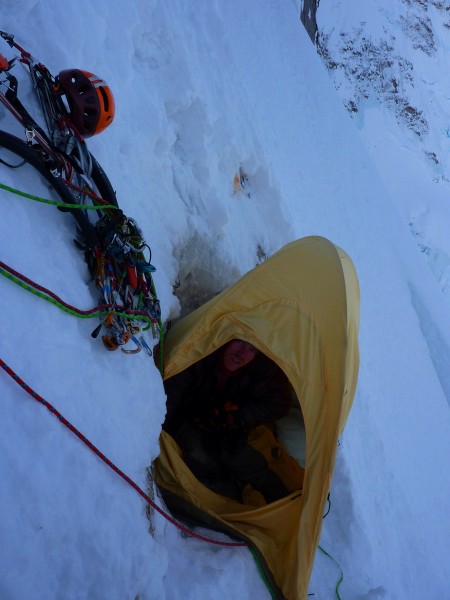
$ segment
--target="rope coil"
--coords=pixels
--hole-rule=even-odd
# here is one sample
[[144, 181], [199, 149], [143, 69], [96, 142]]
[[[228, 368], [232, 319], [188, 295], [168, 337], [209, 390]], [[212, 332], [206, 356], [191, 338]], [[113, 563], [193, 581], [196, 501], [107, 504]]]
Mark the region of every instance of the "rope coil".
[[[42, 203], [56, 206], [64, 210], [95, 210], [100, 217], [95, 225], [96, 239], [95, 246], [77, 244], [84, 251], [87, 264], [91, 275], [101, 293], [102, 305], [90, 311], [82, 311], [69, 305], [44, 288], [22, 276], [2, 263], [0, 273], [25, 289], [53, 304], [68, 313], [81, 318], [100, 318], [102, 325], [107, 325], [108, 332], [102, 336], [103, 343], [108, 350], [113, 351], [126, 344], [141, 328], [139, 321], [147, 323], [141, 330], [146, 331], [151, 328], [154, 338], [161, 338], [164, 334], [159, 301], [157, 297], [152, 274], [156, 269], [151, 263], [151, 249], [142, 236], [142, 232], [134, 219], [126, 217], [120, 209], [92, 191], [83, 189], [69, 181], [64, 180], [65, 184], [83, 194], [92, 198], [94, 206], [55, 201], [39, 197], [0, 183], [0, 189], [15, 195]], [[150, 257], [147, 262], [144, 255], [145, 248], [149, 251]], [[125, 353], [131, 352], [122, 348]]]

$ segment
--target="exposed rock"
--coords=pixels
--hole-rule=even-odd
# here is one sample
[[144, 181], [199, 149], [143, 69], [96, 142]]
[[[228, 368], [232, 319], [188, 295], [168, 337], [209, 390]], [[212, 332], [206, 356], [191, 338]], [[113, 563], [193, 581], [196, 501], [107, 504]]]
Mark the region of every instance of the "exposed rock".
[[301, 20], [310, 38], [315, 45], [316, 39], [318, 29], [317, 26], [316, 15], [317, 9], [319, 5], [320, 0], [303, 0], [302, 3], [300, 15]]

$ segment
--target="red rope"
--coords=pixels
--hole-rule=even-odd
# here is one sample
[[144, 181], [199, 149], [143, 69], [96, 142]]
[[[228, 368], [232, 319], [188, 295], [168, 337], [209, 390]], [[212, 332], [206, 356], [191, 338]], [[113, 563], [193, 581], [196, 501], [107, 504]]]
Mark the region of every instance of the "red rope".
[[79, 309], [62, 300], [60, 297], [50, 290], [28, 278], [24, 275], [0, 261], [0, 268], [12, 275], [26, 284], [45, 294], [69, 310], [74, 312], [82, 316], [88, 316], [95, 313], [114, 309], [120, 312], [135, 316], [142, 316], [151, 321], [155, 321], [148, 314], [142, 311], [133, 309], [128, 309], [119, 305], [107, 304], [101, 304], [91, 309], [85, 310]]
[[[64, 183], [68, 186], [79, 192], [84, 194], [92, 198], [105, 205], [110, 205], [111, 203], [91, 190], [88, 190], [84, 189], [70, 181], [66, 179], [64, 179]], [[101, 206], [99, 206], [99, 209], [101, 209]]]
[[19, 385], [30, 395], [44, 406], [53, 414], [74, 434], [91, 449], [94, 453], [143, 497], [149, 505], [171, 523], [186, 534], [206, 542], [222, 546], [233, 547], [247, 546], [246, 542], [224, 542], [203, 536], [189, 529], [177, 521], [159, 507], [136, 483], [115, 465], [78, 430], [55, 408], [28, 385], [0, 358], [0, 367]]

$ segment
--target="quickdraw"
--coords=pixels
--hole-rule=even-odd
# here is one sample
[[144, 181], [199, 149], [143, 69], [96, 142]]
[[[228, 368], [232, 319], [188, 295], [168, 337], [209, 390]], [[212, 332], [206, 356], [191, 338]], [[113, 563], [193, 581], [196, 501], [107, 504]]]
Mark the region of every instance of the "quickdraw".
[[[156, 269], [151, 263], [151, 249], [142, 236], [142, 232], [134, 219], [127, 218], [119, 208], [112, 205], [106, 205], [114, 216], [104, 215], [95, 225], [98, 242], [93, 249], [78, 242], [78, 246], [85, 252], [85, 257], [91, 276], [100, 292], [103, 306], [108, 306], [109, 310], [105, 313], [97, 313], [101, 321], [100, 325], [92, 332], [92, 337], [96, 339], [103, 327], [108, 331], [101, 337], [105, 348], [112, 352], [127, 343], [141, 331], [140, 321], [145, 321], [144, 331], [151, 329], [154, 339], [160, 339], [163, 331], [160, 315], [160, 305], [155, 292], [152, 274]], [[50, 200], [25, 193], [0, 183], [0, 189], [42, 203], [51, 204], [64, 208], [68, 204]], [[126, 354], [134, 354], [141, 350], [142, 344], [137, 342], [135, 350], [126, 350]], [[12, 269], [9, 272], [20, 279], [27, 280]], [[2, 270], [9, 271], [5, 264], [0, 262]], [[30, 282], [35, 289], [40, 288], [36, 283]], [[148, 252], [149, 256], [147, 261], [143, 252]], [[87, 207], [76, 206], [81, 211]], [[58, 299], [60, 305], [64, 303]]]
[[[134, 219], [127, 217], [117, 205], [115, 193], [108, 179], [98, 163], [88, 150], [84, 139], [73, 125], [70, 112], [63, 98], [65, 92], [60, 80], [64, 72], [54, 77], [45, 66], [15, 42], [13, 35], [0, 31], [0, 35], [10, 47], [18, 51], [20, 55], [8, 60], [4, 56], [0, 62], [0, 100], [24, 127], [26, 142], [0, 131], [0, 145], [25, 160], [15, 166], [0, 158], [2, 165], [18, 168], [27, 161], [44, 174], [65, 202], [56, 203], [60, 210], [71, 212], [77, 221], [80, 236], [77, 244], [83, 251], [92, 277], [100, 291], [102, 303], [112, 306], [106, 317], [101, 317], [101, 325], [91, 334], [95, 339], [103, 327], [106, 331], [101, 339], [108, 350], [114, 351], [128, 343], [142, 328], [136, 319], [122, 318], [121, 314], [137, 311], [146, 315], [151, 323], [143, 329], [151, 327], [154, 338], [158, 338], [163, 330], [160, 318], [161, 313], [152, 276], [155, 268], [151, 263], [151, 251]], [[19, 100], [17, 79], [11, 72], [17, 60], [28, 68], [33, 87], [38, 97], [48, 132], [41, 128]], [[21, 192], [22, 196], [50, 204], [55, 203]], [[125, 351], [129, 354], [139, 352], [143, 344], [135, 342], [137, 349]], [[18, 192], [7, 186], [0, 185], [4, 190]], [[93, 190], [95, 184], [99, 190], [100, 195]], [[149, 254], [149, 259], [145, 258], [144, 252]]]
[[[155, 291], [151, 274], [156, 270], [151, 263], [151, 250], [142, 237], [142, 232], [134, 220], [126, 217], [122, 214], [117, 218], [102, 217], [95, 226], [101, 243], [94, 248], [94, 253], [87, 251], [85, 256], [93, 278], [102, 296], [104, 302], [120, 310], [130, 311], [135, 310], [147, 315], [152, 324], [152, 331], [155, 338], [159, 337], [160, 306]], [[117, 316], [115, 309], [111, 311], [101, 323], [107, 331], [101, 338], [107, 350], [113, 351], [129, 342], [140, 330], [140, 324], [133, 320], [124, 320]], [[144, 255], [146, 249], [150, 255], [147, 261]], [[96, 330], [97, 336], [101, 330]]]

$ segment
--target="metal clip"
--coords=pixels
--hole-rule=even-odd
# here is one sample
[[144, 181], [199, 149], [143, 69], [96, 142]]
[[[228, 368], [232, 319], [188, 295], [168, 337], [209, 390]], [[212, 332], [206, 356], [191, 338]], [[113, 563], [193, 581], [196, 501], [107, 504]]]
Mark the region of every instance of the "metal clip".
[[135, 342], [136, 346], [136, 348], [134, 349], [130, 349], [128, 350], [121, 347], [121, 351], [127, 354], [135, 354], [139, 353], [142, 349], [142, 346], [139, 340], [134, 336], [132, 336], [132, 340]]
[[34, 140], [35, 136], [35, 132], [34, 129], [26, 128], [25, 132], [26, 138], [28, 143], [30, 143]]
[[139, 340], [141, 344], [145, 349], [151, 358], [153, 355], [153, 354], [152, 350], [148, 344], [146, 342], [142, 334], [139, 339]]
[[155, 322], [153, 322], [152, 325], [152, 333], [153, 339], [159, 339], [160, 337], [160, 332], [159, 323]]

